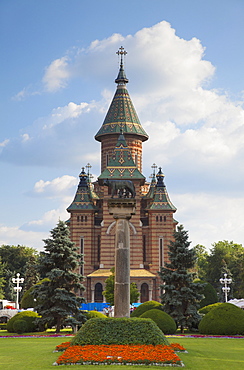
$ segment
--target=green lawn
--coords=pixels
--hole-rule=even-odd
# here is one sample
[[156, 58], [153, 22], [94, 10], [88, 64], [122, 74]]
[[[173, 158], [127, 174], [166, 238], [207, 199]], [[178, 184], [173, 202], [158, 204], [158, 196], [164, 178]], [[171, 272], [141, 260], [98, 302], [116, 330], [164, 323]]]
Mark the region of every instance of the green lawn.
[[[178, 338], [169, 338], [170, 342], [177, 342], [181, 344], [188, 350], [188, 354], [183, 353], [179, 355], [185, 365], [185, 369], [200, 370], [209, 370], [213, 369], [224, 370], [240, 370], [244, 369], [244, 339], [189, 338], [183, 337]], [[0, 338], [0, 368], [6, 370], [14, 370], [55, 369], [52, 365], [58, 357], [58, 353], [52, 352], [57, 344], [69, 340], [69, 338], [10, 338]], [[128, 370], [128, 366], [103, 366], [99, 368], [109, 370]], [[137, 370], [142, 369], [152, 370], [159, 369], [159, 367], [135, 366], [130, 366], [129, 369]], [[97, 370], [99, 366], [82, 366], [83, 370]], [[69, 368], [73, 365], [69, 365], [64, 368]]]

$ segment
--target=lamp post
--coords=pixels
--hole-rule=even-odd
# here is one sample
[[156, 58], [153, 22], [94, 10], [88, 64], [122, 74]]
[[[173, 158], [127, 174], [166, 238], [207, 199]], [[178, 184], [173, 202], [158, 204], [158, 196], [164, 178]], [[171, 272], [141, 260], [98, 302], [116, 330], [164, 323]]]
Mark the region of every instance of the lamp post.
[[12, 282], [17, 285], [14, 289], [16, 292], [16, 309], [19, 309], [19, 293], [22, 289], [22, 287], [18, 284], [23, 284], [24, 280], [24, 278], [20, 278], [20, 274], [18, 272], [17, 274], [17, 278], [12, 278]]
[[219, 280], [221, 284], [225, 284], [224, 285], [222, 288], [223, 293], [224, 291], [225, 297], [225, 301], [226, 303], [228, 299], [227, 298], [228, 294], [230, 290], [230, 287], [227, 287], [229, 286], [227, 285], [232, 283], [232, 279], [231, 278], [227, 278], [227, 274], [225, 272], [224, 277], [225, 278], [220, 278], [220, 280]]

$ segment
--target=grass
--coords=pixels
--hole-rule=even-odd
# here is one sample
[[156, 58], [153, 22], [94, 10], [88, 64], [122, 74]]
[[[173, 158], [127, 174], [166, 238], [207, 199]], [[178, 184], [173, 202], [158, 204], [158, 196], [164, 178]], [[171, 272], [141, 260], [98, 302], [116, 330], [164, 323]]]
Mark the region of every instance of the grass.
[[[240, 370], [244, 369], [244, 353], [243, 349], [244, 343], [244, 339], [212, 338], [191, 338], [183, 337], [169, 338], [170, 342], [178, 342], [188, 350], [188, 354], [184, 353], [180, 353], [179, 355], [185, 365], [185, 370], [227, 370], [231, 369]], [[32, 338], [9, 338], [0, 338], [0, 368], [7, 370], [33, 370], [39, 369], [43, 370], [50, 369], [55, 369], [52, 365], [56, 360], [59, 354], [52, 352], [57, 345], [70, 339], [67, 338], [54, 337]], [[85, 370], [96, 370], [100, 369], [113, 370], [139, 370], [146, 369], [148, 370], [159, 369], [159, 367], [149, 366], [129, 366], [131, 367], [121, 365], [115, 366], [112, 365], [108, 366], [103, 365], [101, 367], [89, 365], [89, 366], [76, 367]], [[69, 368], [74, 365], [66, 365], [64, 369]]]

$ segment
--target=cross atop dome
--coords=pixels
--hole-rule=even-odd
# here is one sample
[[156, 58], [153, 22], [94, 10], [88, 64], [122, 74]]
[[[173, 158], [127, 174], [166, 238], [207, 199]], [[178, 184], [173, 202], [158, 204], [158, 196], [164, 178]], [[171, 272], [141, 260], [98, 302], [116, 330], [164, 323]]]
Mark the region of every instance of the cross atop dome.
[[125, 48], [121, 46], [117, 52], [115, 53], [119, 56], [120, 55], [121, 56], [121, 60], [120, 61], [121, 65], [123, 65], [123, 55], [124, 57], [127, 53], [128, 52], [124, 49]]
[[120, 61], [120, 67], [117, 79], [114, 81], [119, 85], [124, 85], [129, 82], [129, 81], [126, 76], [124, 71], [123, 62], [123, 55], [124, 57], [127, 53], [123, 47], [121, 46], [117, 52], [116, 53], [119, 57], [119, 54], [121, 58]]

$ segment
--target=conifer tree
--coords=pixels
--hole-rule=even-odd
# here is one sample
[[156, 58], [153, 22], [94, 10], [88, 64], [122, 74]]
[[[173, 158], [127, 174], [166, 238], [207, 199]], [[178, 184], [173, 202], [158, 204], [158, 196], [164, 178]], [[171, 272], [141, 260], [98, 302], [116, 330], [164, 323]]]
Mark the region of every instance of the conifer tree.
[[79, 324], [83, 321], [83, 317], [80, 313], [79, 308], [84, 299], [78, 295], [85, 289], [82, 283], [83, 277], [74, 271], [80, 263], [81, 257], [76, 251], [75, 243], [71, 242], [69, 235], [69, 230], [65, 222], [59, 221], [57, 225], [51, 232], [51, 238], [44, 240], [45, 245], [44, 247], [45, 251], [41, 256], [39, 263], [39, 270], [41, 275], [49, 279], [40, 284], [36, 285], [33, 291], [34, 298], [39, 302], [35, 308], [41, 318], [38, 319], [39, 325], [43, 327], [47, 326], [56, 326], [56, 333], [60, 332], [62, 325], [69, 323], [74, 326]]
[[163, 292], [161, 296], [162, 303], [164, 306], [164, 311], [169, 314], [176, 322], [183, 332], [184, 328], [187, 327], [191, 329], [196, 326], [199, 320], [199, 316], [197, 312], [198, 302], [203, 298], [202, 294], [204, 284], [200, 283], [193, 283], [194, 274], [188, 271], [194, 267], [196, 259], [195, 251], [193, 249], [189, 249], [190, 243], [188, 240], [188, 234], [181, 224], [174, 233], [174, 241], [171, 241], [169, 248], [169, 257], [170, 263], [165, 264], [166, 267], [162, 267], [159, 273], [161, 279], [163, 283], [161, 286]]

